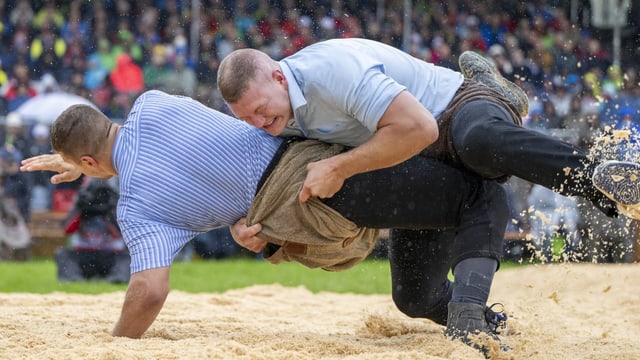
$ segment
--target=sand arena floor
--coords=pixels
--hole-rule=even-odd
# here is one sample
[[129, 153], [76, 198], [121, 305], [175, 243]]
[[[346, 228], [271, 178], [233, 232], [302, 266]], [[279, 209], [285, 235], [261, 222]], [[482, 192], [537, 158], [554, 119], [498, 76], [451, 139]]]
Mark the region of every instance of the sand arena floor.
[[[195, 294], [172, 292], [158, 318], [141, 340], [110, 337], [109, 332], [119, 314], [124, 292], [99, 295], [71, 295], [59, 293], [45, 295], [23, 294], [0, 294], [0, 359], [337, 359], [483, 359], [477, 352], [459, 343], [448, 341], [442, 336], [443, 328], [429, 321], [408, 318], [396, 310], [389, 295], [364, 295], [325, 293], [314, 294], [303, 288], [284, 288], [280, 284], [239, 289], [220, 294]], [[513, 349], [510, 353], [494, 355], [494, 359], [639, 359], [640, 352], [640, 264], [606, 265], [582, 264], [553, 264], [498, 271], [491, 296], [491, 301], [503, 303], [510, 317], [508, 332], [504, 339]]]

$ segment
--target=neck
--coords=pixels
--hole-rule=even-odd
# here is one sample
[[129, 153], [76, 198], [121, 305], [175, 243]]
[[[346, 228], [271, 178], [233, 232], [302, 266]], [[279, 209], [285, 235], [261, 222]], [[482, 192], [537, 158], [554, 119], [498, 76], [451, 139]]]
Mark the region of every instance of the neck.
[[121, 126], [115, 123], [111, 123], [108, 128], [107, 141], [107, 145], [105, 148], [105, 152], [102, 157], [107, 160], [108, 167], [108, 171], [114, 176], [118, 175], [116, 170], [113, 164], [113, 157], [112, 159], [113, 150], [117, 136], [118, 131], [120, 130]]

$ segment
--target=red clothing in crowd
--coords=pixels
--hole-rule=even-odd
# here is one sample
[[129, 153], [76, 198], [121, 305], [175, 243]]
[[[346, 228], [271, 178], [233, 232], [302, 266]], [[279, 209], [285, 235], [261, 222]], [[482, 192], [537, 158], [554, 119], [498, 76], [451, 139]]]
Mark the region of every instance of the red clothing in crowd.
[[136, 64], [133, 61], [129, 55], [125, 53], [118, 55], [116, 61], [116, 65], [109, 76], [115, 90], [122, 93], [134, 93], [142, 91], [144, 88], [143, 70]]

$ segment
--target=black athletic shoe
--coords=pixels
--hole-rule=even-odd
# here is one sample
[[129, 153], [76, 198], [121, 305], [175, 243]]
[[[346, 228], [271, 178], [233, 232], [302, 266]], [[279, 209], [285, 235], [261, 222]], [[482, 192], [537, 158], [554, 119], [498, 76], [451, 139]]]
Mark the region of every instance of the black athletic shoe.
[[447, 327], [444, 334], [449, 338], [459, 340], [471, 347], [480, 351], [484, 356], [488, 358], [490, 353], [498, 351], [508, 351], [511, 349], [502, 343], [498, 336], [500, 329], [504, 329], [506, 325], [507, 315], [503, 311], [497, 312], [492, 309], [496, 306], [501, 306], [501, 304], [494, 304], [489, 307], [476, 304], [457, 302], [450, 302], [448, 305], [448, 314]]
[[614, 161], [606, 161], [596, 167], [592, 179], [594, 186], [609, 198], [617, 203], [619, 211], [630, 218], [640, 219], [640, 165], [632, 162]]
[[481, 54], [471, 51], [465, 51], [459, 57], [458, 62], [461, 72], [466, 78], [475, 80], [485, 85], [500, 94], [517, 108], [520, 116], [524, 116], [528, 115], [529, 103], [528, 97], [524, 91], [514, 83], [504, 78], [497, 70], [493, 62]]

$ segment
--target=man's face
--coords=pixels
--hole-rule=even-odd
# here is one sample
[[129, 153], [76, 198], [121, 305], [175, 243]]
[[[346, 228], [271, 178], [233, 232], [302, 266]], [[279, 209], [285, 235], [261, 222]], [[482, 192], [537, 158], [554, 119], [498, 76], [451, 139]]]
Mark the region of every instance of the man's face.
[[293, 116], [289, 99], [287, 83], [281, 73], [268, 78], [254, 80], [239, 100], [233, 104], [229, 103], [228, 105], [233, 113], [240, 119], [255, 127], [259, 128], [274, 136], [280, 135], [283, 131], [287, 123]]

